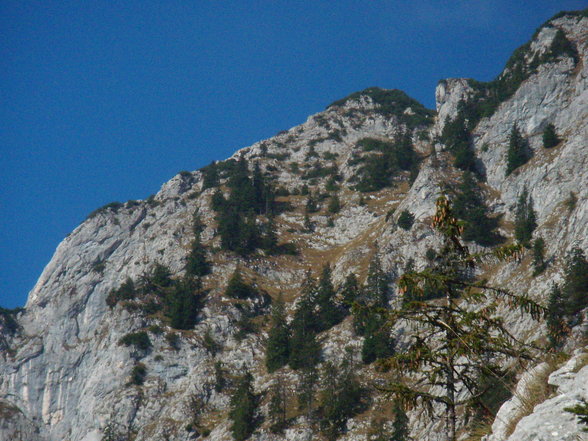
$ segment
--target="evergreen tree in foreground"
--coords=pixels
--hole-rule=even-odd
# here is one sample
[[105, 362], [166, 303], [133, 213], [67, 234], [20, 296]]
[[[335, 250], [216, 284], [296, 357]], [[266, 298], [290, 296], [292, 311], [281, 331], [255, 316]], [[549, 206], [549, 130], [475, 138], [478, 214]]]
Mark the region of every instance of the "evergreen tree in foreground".
[[[432, 411], [432, 403], [441, 403], [445, 406], [446, 436], [447, 441], [456, 441], [457, 407], [464, 405], [475, 405], [484, 392], [478, 379], [482, 375], [497, 375], [503, 362], [511, 358], [531, 359], [527, 346], [514, 338], [494, 315], [499, 300], [503, 300], [538, 320], [546, 310], [526, 297], [513, 294], [504, 289], [488, 286], [485, 281], [464, 279], [461, 274], [473, 271], [478, 262], [490, 259], [504, 260], [518, 256], [521, 251], [521, 245], [513, 245], [497, 248], [485, 253], [471, 254], [459, 239], [463, 229], [453, 215], [451, 207], [446, 197], [442, 196], [438, 200], [433, 225], [443, 236], [444, 242], [439, 254], [440, 264], [432, 270], [405, 273], [398, 281], [400, 292], [409, 290], [422, 293], [416, 298], [424, 297], [425, 283], [433, 284], [435, 290], [443, 294], [443, 300], [432, 302], [410, 302], [400, 309], [389, 311], [389, 319], [393, 323], [399, 320], [412, 324], [416, 331], [409, 346], [402, 352], [397, 353], [383, 362], [384, 366], [395, 370], [401, 375], [400, 379], [392, 381], [384, 389], [394, 395], [404, 407], [422, 406]], [[417, 379], [408, 376], [415, 375]]]

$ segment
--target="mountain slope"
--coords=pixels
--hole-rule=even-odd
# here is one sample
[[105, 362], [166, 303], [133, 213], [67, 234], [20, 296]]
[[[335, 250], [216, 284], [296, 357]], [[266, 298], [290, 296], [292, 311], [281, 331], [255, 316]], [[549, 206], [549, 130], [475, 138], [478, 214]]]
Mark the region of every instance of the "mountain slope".
[[[285, 296], [287, 314], [292, 317], [303, 291], [308, 269], [316, 280], [324, 264], [331, 264], [333, 283], [339, 288], [351, 272], [364, 284], [371, 261], [379, 260], [390, 281], [389, 303], [399, 302], [394, 279], [405, 270], [410, 260], [417, 270], [427, 266], [427, 249], [438, 247], [440, 239], [429, 224], [440, 191], [458, 187], [461, 173], [443, 135], [445, 125], [463, 115], [476, 158], [474, 171], [483, 178], [480, 187], [503, 237], [512, 238], [517, 202], [525, 186], [533, 200], [538, 225], [532, 235], [544, 238], [547, 269], [535, 278], [529, 254], [519, 263], [496, 264], [482, 269], [490, 283], [524, 293], [545, 304], [552, 283], [560, 281], [566, 254], [574, 247], [588, 250], [588, 70], [586, 66], [588, 23], [585, 13], [561, 15], [542, 26], [527, 46], [516, 52], [497, 82], [483, 84], [461, 78], [442, 81], [436, 90], [437, 112], [429, 111], [400, 91], [371, 88], [336, 102], [299, 126], [236, 152], [232, 158], [192, 173], [183, 172], [168, 181], [152, 199], [110, 205], [97, 211], [62, 241], [31, 293], [24, 311], [17, 313], [18, 330], [8, 324], [12, 314], [2, 315], [0, 349], [0, 439], [85, 440], [114, 439], [114, 432], [127, 440], [196, 439], [198, 430], [213, 440], [232, 439], [228, 413], [231, 389], [219, 387], [219, 372], [224, 370], [228, 382], [248, 368], [254, 375], [254, 390], [261, 395], [279, 378], [264, 366], [265, 342], [269, 326], [267, 297]], [[195, 325], [184, 330], [172, 327], [164, 296], [144, 296], [108, 304], [109, 295], [129, 279], [139, 287], [157, 264], [167, 267], [173, 279], [181, 280], [195, 239], [194, 212], [204, 224], [199, 238], [213, 270], [202, 278], [202, 304]], [[213, 208], [215, 195], [219, 189], [229, 200], [236, 187], [231, 183], [245, 159], [251, 177], [257, 165], [261, 177], [277, 191], [274, 219], [261, 204], [255, 216], [256, 225], [265, 232], [274, 221], [279, 243], [297, 254], [273, 252], [256, 244], [248, 250], [224, 244], [221, 210]], [[321, 334], [324, 360], [338, 363], [346, 357], [345, 347], [361, 349], [363, 338], [355, 335], [350, 317]], [[389, 403], [385, 396], [372, 392], [370, 405], [349, 420], [343, 440], [363, 440], [379, 418], [390, 417]], [[545, 343], [545, 327], [506, 308], [500, 312], [512, 333], [529, 341]], [[509, 137], [515, 124], [528, 142], [533, 157], [506, 176]], [[318, 431], [292, 403], [287, 412], [292, 421], [284, 436], [287, 440], [319, 438]], [[442, 440], [439, 426], [416, 410], [409, 413], [411, 430], [416, 439]], [[225, 290], [236, 268], [260, 294], [244, 300], [227, 297]], [[496, 439], [527, 439], [535, 432], [513, 422], [509, 431], [494, 426]], [[580, 432], [572, 418], [554, 403], [544, 418], [566, 419], [569, 440]], [[300, 385], [300, 373], [284, 367], [280, 372], [292, 398]], [[562, 141], [552, 149], [542, 148], [542, 133], [551, 122]], [[365, 385], [386, 375], [358, 361], [357, 371]], [[147, 332], [151, 347], [120, 344], [123, 337], [138, 332]], [[268, 419], [258, 425], [251, 439], [283, 439], [270, 432]], [[410, 229], [398, 228], [399, 217], [405, 209], [415, 216]], [[188, 427], [194, 420], [196, 399], [201, 428]], [[261, 398], [260, 414], [267, 414], [269, 397]], [[403, 140], [413, 143], [415, 154], [403, 149]], [[588, 398], [588, 391], [582, 389], [572, 399]], [[336, 194], [341, 208], [328, 207]], [[576, 197], [575, 205], [568, 209], [570, 193]], [[254, 215], [238, 212], [246, 220]]]

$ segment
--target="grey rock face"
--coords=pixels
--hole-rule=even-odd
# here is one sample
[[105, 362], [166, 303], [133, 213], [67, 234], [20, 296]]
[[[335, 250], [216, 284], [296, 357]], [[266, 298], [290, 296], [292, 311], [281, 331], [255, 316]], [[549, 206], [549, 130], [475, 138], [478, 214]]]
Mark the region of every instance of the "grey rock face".
[[[137, 281], [157, 263], [166, 265], [175, 276], [182, 276], [192, 239], [192, 215], [197, 209], [205, 225], [201, 238], [210, 251], [220, 244], [210, 200], [215, 189], [202, 190], [202, 172], [182, 173], [165, 183], [153, 199], [100, 210], [75, 229], [59, 246], [29, 296], [25, 311], [17, 316], [21, 329], [15, 334], [3, 333], [0, 345], [0, 440], [24, 439], [36, 441], [99, 441], [108, 433], [132, 434], [136, 441], [166, 439], [179, 441], [196, 438], [186, 427], [192, 419], [190, 401], [195, 397], [201, 400], [209, 440], [230, 440], [229, 393], [218, 388], [218, 366], [222, 366], [228, 376], [254, 371], [256, 392], [264, 393], [275, 378], [264, 369], [264, 332], [238, 336], [239, 309], [223, 295], [227, 281], [237, 266], [272, 296], [282, 290], [288, 297], [287, 309], [291, 313], [306, 270], [330, 262], [335, 284], [341, 284], [350, 271], [364, 276], [370, 259], [377, 252], [385, 271], [394, 279], [411, 258], [418, 270], [426, 266], [425, 251], [440, 244], [429, 224], [442, 184], [455, 183], [458, 174], [448, 163], [447, 152], [431, 144], [432, 135], [440, 134], [445, 120], [455, 118], [459, 101], [470, 99], [473, 90], [466, 79], [453, 79], [442, 82], [436, 92], [438, 114], [434, 125], [417, 127], [413, 133], [414, 145], [423, 158], [418, 176], [411, 182], [407, 173], [399, 175], [394, 187], [361, 196], [348, 181], [361, 167], [352, 160], [364, 154], [356, 143], [363, 138], [390, 139], [407, 129], [400, 116], [386, 114], [368, 94], [315, 115], [299, 126], [236, 152], [232, 159], [243, 157], [275, 176], [276, 184], [292, 191], [306, 182], [314, 194], [325, 192], [326, 179], [304, 180], [296, 169], [337, 166], [341, 179], [341, 212], [329, 215], [325, 209], [313, 216], [314, 234], [304, 231], [304, 196], [289, 197], [295, 210], [277, 215], [278, 230], [301, 249], [300, 257], [255, 255], [247, 260], [223, 251], [211, 253], [213, 272], [202, 280], [209, 294], [194, 330], [175, 331], [157, 318], [117, 306], [112, 309], [105, 304], [108, 294], [128, 278]], [[534, 235], [545, 238], [550, 265], [543, 275], [533, 278], [528, 262], [497, 265], [488, 271], [489, 282], [544, 301], [551, 283], [561, 279], [562, 258], [573, 245], [588, 250], [588, 117], [587, 18], [562, 17], [539, 33], [531, 46], [534, 53], [543, 53], [555, 36], [555, 29], [562, 29], [578, 50], [579, 64], [565, 57], [540, 66], [490, 118], [482, 119], [474, 130], [474, 147], [487, 176], [486, 193], [494, 214], [502, 216], [503, 235], [512, 236], [513, 206], [525, 185], [533, 197], [539, 225]], [[568, 365], [548, 377], [558, 393], [519, 421], [508, 440], [571, 439], [580, 433], [574, 417], [561, 409], [586, 396], [587, 371]], [[505, 178], [505, 155], [509, 132], [515, 122], [530, 142], [535, 157]], [[345, 347], [360, 348], [348, 319], [324, 334], [324, 359], [341, 360]], [[315, 436], [310, 422], [299, 416], [283, 437], [272, 434], [265, 424], [254, 433], [251, 440], [309, 440]], [[516, 336], [532, 340], [545, 334], [542, 325], [505, 308], [502, 312], [505, 322]], [[414, 438], [433, 441], [442, 435], [439, 426], [417, 411], [410, 413]], [[119, 340], [128, 333], [147, 329], [154, 324], [163, 327], [163, 333], [149, 332], [152, 348], [142, 352], [119, 344]], [[341, 439], [353, 441], [365, 440], [371, 421], [360, 416], [347, 422], [348, 431]], [[563, 142], [549, 151], [542, 148], [540, 138], [547, 123], [554, 123]], [[396, 228], [397, 217], [405, 208], [415, 215], [415, 225], [408, 231]], [[146, 379], [140, 387], [129, 382], [133, 368], [139, 362], [146, 366]], [[298, 374], [286, 368], [284, 374], [290, 391], [297, 390]], [[497, 418], [492, 441], [502, 440], [508, 434]], [[568, 211], [564, 203], [571, 191], [578, 197], [575, 209]], [[372, 367], [362, 367], [358, 372], [366, 382], [376, 375]], [[165, 333], [177, 334], [177, 344], [171, 344]], [[503, 415], [515, 406], [514, 399], [501, 410]], [[374, 403], [386, 406], [384, 397], [375, 397]], [[210, 338], [219, 350], [211, 350]]]

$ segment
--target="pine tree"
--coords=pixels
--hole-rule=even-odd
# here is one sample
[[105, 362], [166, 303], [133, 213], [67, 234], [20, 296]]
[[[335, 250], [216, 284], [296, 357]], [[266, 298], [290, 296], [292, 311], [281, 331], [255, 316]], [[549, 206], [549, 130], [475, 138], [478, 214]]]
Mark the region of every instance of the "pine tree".
[[399, 403], [395, 403], [393, 410], [394, 418], [392, 435], [389, 441], [408, 441], [410, 432], [409, 431], [408, 423], [409, 421], [407, 416], [404, 410]]
[[515, 217], [515, 237], [518, 242], [528, 247], [532, 237], [533, 232], [537, 226], [536, 219], [536, 214], [534, 210], [532, 197], [528, 193], [528, 189], [524, 187], [523, 191], [519, 197], [516, 208]]
[[180, 281], [175, 283], [173, 288], [166, 298], [167, 307], [167, 311], [166, 315], [170, 318], [170, 325], [176, 329], [190, 329], [194, 326], [196, 319], [201, 307], [201, 285], [199, 279], [193, 279], [185, 278]]
[[290, 331], [287, 323], [283, 298], [281, 292], [277, 299], [273, 302], [271, 316], [272, 326], [269, 332], [268, 339], [266, 345], [266, 366], [270, 374], [288, 363], [290, 352], [289, 347]]
[[468, 129], [464, 113], [461, 109], [462, 103], [458, 104], [458, 113], [455, 119], [450, 121], [446, 121], [442, 132], [441, 139], [448, 149], [454, 156], [454, 166], [464, 171], [468, 170], [475, 171], [475, 154], [470, 145], [470, 141], [471, 135]]
[[496, 232], [498, 223], [497, 219], [488, 217], [488, 209], [485, 204], [480, 188], [472, 173], [467, 171], [462, 174], [462, 181], [458, 187], [454, 203], [454, 212], [457, 218], [464, 221], [464, 226], [462, 238], [467, 241], [473, 241], [483, 246], [495, 245], [501, 238]]
[[229, 416], [232, 421], [231, 430], [233, 437], [236, 441], [244, 441], [252, 434], [255, 427], [255, 414], [257, 406], [257, 398], [254, 393], [253, 388], [253, 376], [248, 372], [239, 379], [236, 388], [231, 397], [230, 404], [230, 411]]
[[382, 268], [380, 259], [377, 257], [378, 250], [376, 249], [368, 267], [368, 273], [364, 293], [364, 297], [369, 306], [385, 307], [388, 305], [389, 289], [389, 278]]
[[[526, 297], [513, 294], [504, 289], [488, 286], [485, 281], [464, 279], [463, 274], [472, 272], [478, 262], [489, 259], [505, 259], [519, 255], [521, 248], [518, 244], [501, 247], [485, 253], [471, 254], [459, 239], [463, 229], [454, 216], [449, 201], [443, 196], [438, 199], [433, 224], [443, 235], [444, 242], [439, 254], [439, 266], [433, 270], [406, 273], [398, 281], [400, 291], [412, 290], [418, 293], [417, 297], [423, 297], [425, 281], [433, 284], [436, 291], [442, 292], [444, 297], [442, 301], [409, 303], [403, 308], [388, 312], [391, 323], [401, 320], [412, 325], [417, 329], [409, 345], [402, 351], [382, 362], [383, 366], [397, 371], [401, 379], [391, 381], [386, 390], [394, 395], [404, 407], [424, 406], [431, 408], [433, 403], [444, 403], [446, 422], [446, 440], [456, 441], [457, 408], [462, 405], [476, 403], [479, 396], [483, 393], [477, 380], [481, 374], [491, 375], [500, 371], [499, 366], [507, 359], [514, 357], [526, 359], [530, 358], [524, 344], [516, 340], [493, 315], [497, 307], [497, 301], [503, 298], [511, 304], [539, 320], [546, 310]], [[407, 374], [417, 375], [416, 380]]]
[[580, 311], [588, 306], [588, 262], [583, 251], [580, 248], [574, 247], [567, 256], [564, 274], [564, 282], [562, 286], [562, 293], [566, 302], [565, 313], [569, 318], [570, 325], [576, 323], [576, 317]]
[[291, 324], [291, 334], [290, 345], [289, 364], [292, 369], [298, 369], [317, 365], [321, 358], [321, 345], [317, 337], [315, 326], [315, 319], [309, 303], [302, 301]]
[[284, 381], [280, 374], [276, 378], [269, 391], [270, 399], [268, 414], [270, 421], [270, 429], [272, 433], [278, 434], [282, 434], [287, 425], [287, 410], [286, 406], [287, 398], [287, 393]]
[[206, 257], [206, 252], [205, 248], [201, 243], [199, 236], [197, 236], [192, 243], [191, 250], [186, 263], [186, 273], [192, 276], [201, 277], [211, 273], [211, 266], [209, 262]]
[[298, 402], [298, 409], [305, 414], [308, 419], [312, 420], [315, 404], [315, 397], [319, 375], [315, 365], [306, 365], [299, 373], [298, 392], [297, 396]]
[[558, 348], [562, 342], [567, 332], [567, 326], [565, 322], [565, 315], [566, 303], [564, 297], [560, 288], [557, 284], [553, 284], [550, 292], [547, 309], [546, 320], [546, 324], [548, 331], [549, 346], [552, 349]]
[[328, 207], [328, 212], [334, 214], [338, 213], [339, 212], [341, 208], [341, 204], [338, 196], [334, 194], [330, 199]]
[[356, 300], [360, 292], [359, 283], [355, 274], [350, 273], [347, 277], [341, 289], [341, 299], [342, 303], [346, 310], [349, 310], [353, 304]]
[[373, 320], [377, 320], [380, 313], [376, 309], [388, 307], [389, 288], [388, 285], [389, 278], [383, 270], [376, 250], [368, 268], [368, 274], [365, 286], [357, 298], [352, 311], [353, 315], [353, 323], [355, 334], [362, 336], [367, 335], [368, 328], [373, 329], [370, 324]]
[[319, 363], [321, 356], [321, 345], [317, 337], [317, 333], [321, 331], [321, 325], [318, 319], [316, 293], [317, 295], [317, 287], [308, 270], [305, 282], [303, 284], [301, 300], [298, 304], [292, 321], [290, 325], [291, 331], [289, 364], [292, 369], [299, 369], [315, 365]]
[[533, 276], [536, 276], [540, 274], [544, 271], [546, 267], [545, 256], [545, 242], [543, 238], [539, 237], [533, 241], [532, 252], [533, 250]]
[[360, 411], [363, 407], [366, 392], [361, 386], [355, 374], [355, 367], [351, 364], [349, 359], [345, 359], [339, 368], [330, 362], [326, 362], [323, 369], [321, 383], [322, 387], [320, 398], [321, 430], [329, 441], [335, 441], [344, 431], [347, 420]]
[[411, 212], [407, 210], [403, 210], [400, 215], [397, 222], [398, 226], [403, 229], [407, 231], [411, 229], [414, 222], [414, 216]]
[[318, 308], [318, 322], [319, 328], [316, 330], [320, 332], [329, 329], [341, 321], [343, 317], [341, 312], [334, 302], [334, 298], [336, 293], [331, 280], [331, 270], [329, 264], [326, 264], [323, 268], [316, 292], [316, 304]]
[[527, 140], [523, 138], [516, 124], [514, 124], [509, 137], [509, 142], [507, 154], [507, 161], [506, 176], [510, 175], [514, 170], [529, 161], [531, 157], [531, 151]]
[[381, 313], [370, 313], [370, 319], [367, 324], [365, 332], [366, 336], [363, 343], [361, 355], [363, 363], [370, 364], [379, 359], [387, 358], [393, 355], [395, 351], [394, 342], [390, 334], [390, 326], [386, 323], [386, 319]]
[[544, 130], [542, 139], [544, 148], [550, 148], [554, 147], [558, 145], [560, 141], [559, 137], [557, 135], [554, 124], [549, 123]]
[[263, 249], [264, 249], [270, 254], [275, 254], [278, 250], [278, 237], [276, 231], [275, 219], [271, 215], [265, 227], [265, 234], [263, 235], [261, 244]]
[[244, 280], [238, 267], [234, 272], [229, 281], [227, 287], [225, 291], [225, 296], [230, 298], [241, 299], [245, 299], [254, 297], [257, 293], [255, 289], [244, 281]]

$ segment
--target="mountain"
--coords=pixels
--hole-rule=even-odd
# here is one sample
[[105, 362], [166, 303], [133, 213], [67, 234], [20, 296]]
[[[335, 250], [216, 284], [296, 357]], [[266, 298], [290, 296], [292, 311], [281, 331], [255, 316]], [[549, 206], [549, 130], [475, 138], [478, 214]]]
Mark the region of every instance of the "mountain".
[[[397, 287], [401, 274], [433, 268], [443, 239], [431, 224], [439, 194], [448, 194], [465, 225], [463, 236], [471, 252], [486, 251], [518, 239], [529, 247], [518, 260], [485, 262], [472, 277], [548, 306], [554, 283], [576, 296], [565, 298], [563, 309], [568, 333], [557, 356], [540, 351], [549, 345], [547, 324], [504, 303], [494, 312], [512, 335], [536, 347], [533, 360], [505, 364], [510, 372], [493, 389], [497, 396], [485, 402], [496, 417], [472, 410], [457, 414], [459, 439], [492, 440], [578, 439], [583, 433], [578, 417], [564, 408], [578, 406], [588, 398], [584, 311], [586, 297], [581, 258], [588, 248], [588, 12], [563, 12], [542, 25], [527, 44], [517, 49], [498, 78], [486, 84], [469, 79], [441, 80], [436, 91], [436, 111], [429, 110], [401, 91], [370, 88], [333, 103], [301, 125], [240, 150], [231, 157], [194, 172], [181, 172], [147, 200], [113, 203], [95, 211], [59, 245], [21, 310], [0, 310], [0, 440], [54, 441], [234, 439], [275, 440], [339, 439], [346, 440], [383, 439], [408, 429], [414, 440], [444, 440], [442, 405], [432, 407], [433, 419], [418, 404], [404, 412], [379, 388], [397, 374], [371, 361], [392, 351], [402, 352], [419, 331], [401, 323], [359, 329], [342, 296], [379, 294], [383, 310], [398, 308], [407, 294]], [[269, 335], [277, 365], [290, 343], [290, 365], [268, 372]], [[273, 434], [276, 410], [285, 417], [283, 434]], [[365, 289], [352, 291], [351, 273]], [[313, 357], [321, 357], [317, 375], [312, 373]], [[275, 329], [293, 334], [288, 344]]]

